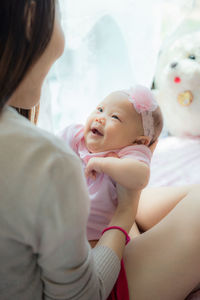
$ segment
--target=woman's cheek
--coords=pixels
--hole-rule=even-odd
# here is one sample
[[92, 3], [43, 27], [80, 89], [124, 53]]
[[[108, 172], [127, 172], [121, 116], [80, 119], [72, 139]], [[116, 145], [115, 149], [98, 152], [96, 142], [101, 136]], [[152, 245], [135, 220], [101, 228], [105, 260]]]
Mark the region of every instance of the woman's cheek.
[[61, 26], [60, 21], [56, 21], [55, 28], [55, 43], [57, 51], [57, 54], [56, 55], [58, 59], [63, 53], [65, 48], [65, 38], [63, 30]]

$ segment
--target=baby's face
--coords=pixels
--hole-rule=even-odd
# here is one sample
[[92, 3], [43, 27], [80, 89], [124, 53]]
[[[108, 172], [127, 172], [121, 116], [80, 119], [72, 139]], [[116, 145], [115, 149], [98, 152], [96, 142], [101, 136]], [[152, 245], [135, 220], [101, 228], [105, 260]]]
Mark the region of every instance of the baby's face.
[[101, 152], [123, 148], [127, 146], [133, 145], [137, 137], [143, 135], [143, 130], [141, 117], [135, 110], [132, 103], [128, 99], [126, 95], [119, 91], [111, 94], [106, 97], [97, 107], [91, 114], [88, 118], [85, 126], [84, 135], [86, 145], [89, 151], [93, 153]]

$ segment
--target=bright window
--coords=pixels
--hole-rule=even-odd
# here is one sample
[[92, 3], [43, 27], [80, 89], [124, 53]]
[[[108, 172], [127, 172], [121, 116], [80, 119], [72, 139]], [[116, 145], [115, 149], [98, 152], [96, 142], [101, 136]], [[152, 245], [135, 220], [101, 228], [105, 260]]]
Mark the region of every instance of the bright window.
[[[90, 112], [102, 98], [110, 92], [117, 89], [126, 88], [136, 83], [140, 83], [150, 87], [153, 79], [158, 53], [162, 42], [165, 38], [170, 36], [175, 29], [179, 26], [180, 28], [195, 26], [196, 19], [195, 14], [198, 10], [200, 1], [156, 0], [68, 0], [63, 0], [59, 2], [61, 7], [63, 29], [66, 37], [66, 46], [65, 51], [62, 57], [53, 67], [48, 77], [48, 82], [44, 88], [41, 104], [41, 112], [39, 122], [39, 126], [43, 127], [53, 132], [55, 132], [72, 123], [83, 123]], [[192, 21], [189, 25], [183, 21], [193, 14]]]

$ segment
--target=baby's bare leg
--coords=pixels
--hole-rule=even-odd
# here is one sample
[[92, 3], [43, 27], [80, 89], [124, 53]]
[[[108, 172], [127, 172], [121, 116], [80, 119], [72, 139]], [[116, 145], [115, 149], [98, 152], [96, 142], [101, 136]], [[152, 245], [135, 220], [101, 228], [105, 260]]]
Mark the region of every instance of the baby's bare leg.
[[137, 225], [138, 223], [139, 228], [145, 231], [149, 229], [156, 224], [166, 216], [177, 204], [181, 200], [188, 194], [191, 189], [199, 185], [189, 185], [187, 186], [165, 187], [151, 188], [147, 188], [143, 190], [139, 203], [136, 219]]
[[130, 300], [183, 300], [191, 290], [198, 284], [200, 277], [200, 223], [200, 187], [197, 186], [190, 190], [188, 193], [165, 218], [151, 229], [139, 236], [129, 243], [125, 250], [124, 259], [130, 294]]

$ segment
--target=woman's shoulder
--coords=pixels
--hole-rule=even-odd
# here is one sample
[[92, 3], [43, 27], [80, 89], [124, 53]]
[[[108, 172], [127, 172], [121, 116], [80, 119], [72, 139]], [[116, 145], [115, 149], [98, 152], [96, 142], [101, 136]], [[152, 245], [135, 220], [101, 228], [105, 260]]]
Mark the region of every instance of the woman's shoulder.
[[1, 177], [0, 183], [5, 189], [5, 193], [9, 194], [16, 189], [20, 186], [24, 188], [14, 192], [21, 193], [21, 192], [26, 193], [34, 189], [34, 195], [42, 193], [42, 190], [46, 190], [51, 188], [55, 190], [59, 184], [63, 188], [69, 187], [67, 179], [69, 177], [81, 179], [82, 178], [81, 169], [81, 163], [80, 159], [66, 143], [59, 138], [42, 129], [38, 128], [25, 118], [20, 115], [13, 109], [11, 108], [4, 110], [2, 115], [0, 115], [0, 143], [1, 147], [0, 166], [1, 170], [4, 170], [4, 176]]
[[[81, 164], [80, 159], [66, 143], [59, 138], [42, 129], [38, 128], [25, 118], [18, 114], [15, 110], [10, 109], [5, 111], [0, 117], [0, 143], [1, 147], [0, 166], [1, 170], [4, 170], [4, 176], [1, 180], [1, 186], [13, 186], [23, 186], [23, 189], [29, 191], [34, 186], [35, 193], [39, 193], [37, 190], [45, 189], [49, 184], [56, 185], [59, 181], [59, 184], [64, 185], [64, 179], [70, 176], [75, 177], [79, 177], [80, 175]], [[53, 176], [57, 177], [54, 183]]]
[[[25, 118], [18, 114], [13, 108], [7, 107], [0, 118], [0, 137], [1, 145], [3, 142], [5, 149], [7, 146], [7, 151], [4, 152], [10, 151], [14, 151], [15, 155], [24, 156], [26, 152], [39, 154], [39, 152], [48, 155], [54, 155], [55, 157], [62, 156], [76, 161], [76, 157], [70, 147], [67, 146], [62, 140], [62, 139], [44, 130], [39, 128], [33, 124]], [[32, 156], [33, 159], [36, 156]]]
[[[88, 196], [85, 182], [83, 178], [80, 159], [76, 155], [63, 141], [47, 132], [38, 128], [12, 110], [6, 110], [0, 117], [0, 142], [1, 148], [0, 163], [0, 167], [3, 171], [0, 178], [1, 193], [0, 214], [0, 218], [5, 220], [5, 224], [9, 224], [11, 231], [15, 233], [21, 242], [25, 241], [38, 251], [38, 237], [37, 235], [49, 228], [60, 230], [60, 226], [67, 231], [66, 235], [70, 234], [67, 228], [68, 220], [74, 229], [77, 224], [82, 224], [87, 218], [88, 202]], [[76, 207], [80, 207], [79, 211]]]

